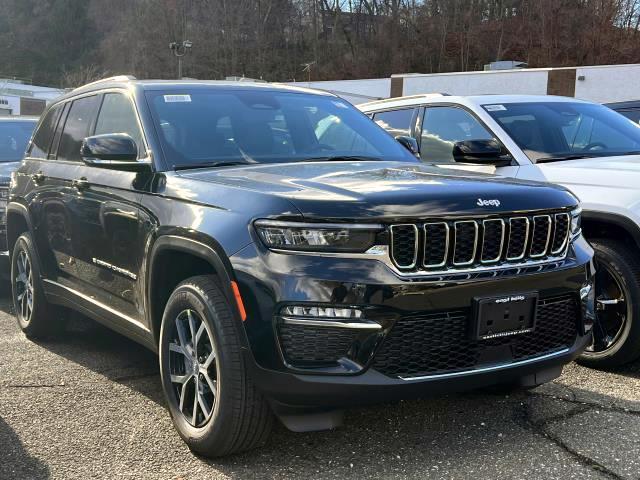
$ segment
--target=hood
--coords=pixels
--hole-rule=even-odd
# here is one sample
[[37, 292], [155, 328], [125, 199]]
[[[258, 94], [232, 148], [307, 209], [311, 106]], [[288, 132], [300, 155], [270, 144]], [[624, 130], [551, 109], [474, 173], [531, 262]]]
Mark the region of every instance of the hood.
[[538, 164], [547, 180], [569, 186], [574, 185], [594, 185], [637, 190], [640, 183], [640, 155], [627, 155], [562, 161]]
[[180, 172], [181, 176], [277, 196], [289, 200], [306, 218], [409, 218], [467, 214], [474, 215], [530, 210], [562, 208], [576, 205], [576, 199], [563, 188], [536, 182], [517, 180], [471, 172], [443, 169], [415, 163], [380, 162], [313, 162], [234, 167]]
[[0, 184], [8, 184], [10, 180], [11, 173], [19, 168], [21, 161], [16, 161], [14, 162], [0, 162]]

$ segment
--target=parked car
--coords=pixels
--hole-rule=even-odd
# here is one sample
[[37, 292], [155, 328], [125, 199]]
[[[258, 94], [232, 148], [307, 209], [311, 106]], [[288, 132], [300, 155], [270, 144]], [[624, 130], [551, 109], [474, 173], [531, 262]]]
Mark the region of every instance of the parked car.
[[635, 123], [640, 125], [640, 99], [635, 101], [630, 101], [610, 103], [604, 105], [626, 117]]
[[4, 117], [0, 116], [0, 277], [7, 277], [9, 266], [9, 254], [6, 242], [6, 207], [11, 173], [17, 168], [24, 155], [28, 144], [38, 120], [36, 117]]
[[640, 188], [640, 128], [606, 107], [565, 97], [515, 95], [452, 96], [431, 94], [385, 100], [361, 105], [361, 110], [394, 135], [406, 136], [418, 143], [419, 156], [423, 162], [444, 167], [487, 171], [508, 177], [549, 181], [566, 186], [581, 199], [583, 211], [583, 231], [595, 249], [598, 272], [596, 286], [598, 318], [591, 343], [579, 360], [588, 366], [605, 367], [619, 366], [640, 358]]
[[358, 110], [334, 95], [291, 87], [208, 82], [165, 82], [115, 78], [80, 87], [54, 103], [43, 116], [33, 143], [15, 177], [8, 209], [14, 302], [19, 326], [31, 338], [54, 329], [57, 306], [73, 308], [159, 352], [161, 380], [174, 425], [191, 450], [214, 457], [251, 448], [266, 440], [275, 414], [292, 430], [307, 431], [336, 427], [343, 407], [497, 384], [537, 385], [552, 379], [587, 345], [593, 320], [592, 250], [581, 235], [578, 200], [562, 187], [426, 167]]

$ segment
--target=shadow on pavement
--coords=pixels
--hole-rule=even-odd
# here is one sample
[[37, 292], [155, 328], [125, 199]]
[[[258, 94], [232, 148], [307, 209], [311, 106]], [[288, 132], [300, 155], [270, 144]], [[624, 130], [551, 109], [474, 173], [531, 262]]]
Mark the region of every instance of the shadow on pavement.
[[37, 480], [50, 478], [50, 472], [48, 467], [39, 460], [28, 453], [21, 442], [18, 437], [5, 421], [0, 416], [0, 443], [3, 447], [0, 451], [0, 477], [10, 479], [30, 479]]
[[[113, 381], [124, 385], [144, 395], [153, 401], [164, 406], [164, 399], [159, 374], [158, 360], [156, 354], [139, 344], [79, 314], [70, 311], [63, 330], [49, 339], [35, 341], [38, 345], [68, 360], [80, 365]], [[0, 300], [0, 310], [12, 315], [14, 314], [10, 301], [4, 294]]]

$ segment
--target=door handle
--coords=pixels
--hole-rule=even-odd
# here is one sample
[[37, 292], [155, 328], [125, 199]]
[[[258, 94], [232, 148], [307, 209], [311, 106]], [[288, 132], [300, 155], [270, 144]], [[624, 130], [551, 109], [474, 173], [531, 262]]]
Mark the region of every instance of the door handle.
[[82, 191], [87, 189], [90, 185], [88, 180], [84, 177], [81, 177], [83, 178], [73, 180], [71, 185], [79, 191]]
[[38, 172], [31, 175], [31, 178], [34, 183], [34, 184], [39, 185], [43, 183], [46, 177], [45, 176], [41, 171]]

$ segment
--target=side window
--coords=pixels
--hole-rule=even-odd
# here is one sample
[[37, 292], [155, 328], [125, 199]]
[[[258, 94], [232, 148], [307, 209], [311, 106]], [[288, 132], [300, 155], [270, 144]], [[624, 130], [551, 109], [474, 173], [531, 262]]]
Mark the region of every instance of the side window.
[[124, 95], [119, 93], [106, 93], [98, 117], [94, 134], [126, 133], [132, 137], [138, 147], [138, 151], [139, 157], [144, 155], [144, 145], [142, 133], [138, 124], [136, 114], [131, 100]]
[[35, 135], [30, 149], [29, 156], [42, 159], [46, 158], [49, 150], [61, 108], [61, 105], [56, 105], [49, 110], [41, 122]]
[[61, 160], [74, 161], [81, 161], [80, 150], [83, 139], [89, 136], [92, 124], [96, 116], [99, 104], [99, 96], [95, 95], [94, 96], [84, 97], [77, 100], [73, 101], [63, 129], [58, 150], [57, 158]]
[[376, 123], [389, 132], [393, 136], [411, 136], [412, 121], [415, 109], [409, 107], [408, 109], [394, 110], [379, 112], [374, 114], [373, 119]]
[[461, 108], [453, 107], [431, 107], [426, 109], [422, 123], [421, 144], [421, 157], [423, 161], [432, 162], [454, 162], [453, 153], [453, 147], [456, 142], [471, 140], [490, 140], [495, 137], [472, 115]]

